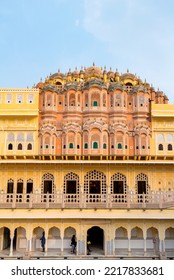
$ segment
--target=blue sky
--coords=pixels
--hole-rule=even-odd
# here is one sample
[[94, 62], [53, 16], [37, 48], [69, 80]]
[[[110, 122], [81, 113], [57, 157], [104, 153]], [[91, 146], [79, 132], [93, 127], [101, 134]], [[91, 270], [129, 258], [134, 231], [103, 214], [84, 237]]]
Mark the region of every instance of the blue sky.
[[115, 71], [117, 67], [120, 73], [125, 73], [128, 68], [130, 72], [135, 73], [143, 80], [145, 79], [157, 89], [162, 90], [169, 97], [170, 103], [174, 103], [174, 5], [174, 1], [168, 0], [72, 0], [0, 0], [0, 87], [32, 87], [35, 83], [39, 82], [41, 77], [45, 79], [48, 74], [57, 72], [59, 68], [62, 72], [66, 73], [70, 67], [73, 71], [76, 66], [79, 70], [81, 66], [90, 67], [94, 61], [96, 66], [102, 67], [106, 66], [109, 71], [110, 67]]

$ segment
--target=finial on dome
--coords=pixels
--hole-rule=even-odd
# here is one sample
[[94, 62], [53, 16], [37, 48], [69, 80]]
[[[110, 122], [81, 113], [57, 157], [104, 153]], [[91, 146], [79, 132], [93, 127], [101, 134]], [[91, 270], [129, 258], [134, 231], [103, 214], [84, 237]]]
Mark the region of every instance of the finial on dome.
[[83, 70], [83, 66], [81, 66], [81, 70]]
[[112, 67], [110, 67], [110, 71], [112, 71]]
[[75, 71], [77, 71], [77, 67], [75, 67]]
[[42, 82], [42, 76], [40, 79], [40, 82]]
[[69, 72], [71, 72], [71, 68], [69, 68]]
[[51, 71], [50, 73], [50, 77], [52, 75]]
[[93, 61], [93, 66], [95, 66], [95, 63]]
[[60, 69], [58, 69], [58, 73], [60, 73]]
[[129, 69], [127, 69], [127, 73], [129, 73]]
[[104, 70], [106, 70], [106, 66], [104, 66]]

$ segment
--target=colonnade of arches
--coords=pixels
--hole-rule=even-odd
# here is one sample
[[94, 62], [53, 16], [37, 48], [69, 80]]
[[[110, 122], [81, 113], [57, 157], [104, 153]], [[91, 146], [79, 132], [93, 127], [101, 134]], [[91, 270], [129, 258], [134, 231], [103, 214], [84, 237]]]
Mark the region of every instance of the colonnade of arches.
[[[54, 131], [43, 131], [39, 135], [39, 140], [40, 144], [39, 149], [41, 154], [51, 154], [55, 155], [57, 152], [57, 143], [59, 146], [59, 153], [63, 155], [119, 155], [128, 155], [130, 151], [129, 136], [128, 130], [116, 128], [112, 129], [109, 129], [107, 124], [103, 125], [103, 124], [98, 123], [96, 127], [91, 127], [85, 124], [83, 131], [78, 127], [73, 129], [67, 129], [61, 132], [62, 134], [62, 140], [58, 139]], [[148, 155], [150, 151], [150, 136], [149, 131], [136, 131], [134, 138], [134, 147], [132, 146], [131, 148], [134, 152], [135, 155]]]
[[136, 226], [126, 225], [128, 226], [120, 225], [112, 225], [112, 227], [107, 225], [85, 225], [85, 231], [81, 232], [78, 225], [68, 225], [64, 227], [55, 224], [50, 226], [44, 225], [36, 226], [31, 229], [23, 226], [18, 226], [12, 229], [10, 226], [6, 225], [0, 227], [0, 252], [9, 251], [9, 255], [13, 255], [14, 252], [28, 253], [37, 252], [41, 252], [41, 244], [40, 239], [44, 231], [46, 239], [45, 252], [55, 252], [60, 255], [63, 255], [71, 252], [70, 244], [72, 236], [75, 235], [77, 242], [77, 254], [82, 255], [87, 253], [87, 240], [91, 240], [91, 246], [95, 251], [100, 249], [101, 254], [108, 255], [120, 255], [126, 253], [130, 253], [134, 254], [134, 251], [138, 252], [142, 252], [142, 254], [147, 254], [151, 252], [156, 254], [163, 253], [173, 250], [174, 253], [174, 227], [168, 226], [161, 229], [157, 226], [140, 225]]
[[[109, 192], [112, 194], [126, 194], [131, 188], [129, 188], [126, 175], [122, 174], [123, 173], [118, 172], [112, 175], [110, 179], [110, 186], [108, 189], [106, 175], [101, 171], [93, 170], [86, 173], [83, 180], [83, 188], [80, 183], [80, 179], [79, 175], [74, 172], [70, 172], [65, 175], [63, 181], [62, 192], [65, 194], [78, 194], [81, 192], [88, 194], [105, 194]], [[29, 178], [26, 182], [21, 178], [18, 179], [16, 183], [13, 178], [9, 178], [7, 182], [7, 193], [31, 193], [35, 191], [34, 186], [33, 179]], [[48, 193], [53, 194], [61, 188], [56, 188], [57, 182], [56, 182], [53, 174], [49, 173], [45, 173], [41, 179], [41, 183], [40, 187], [41, 189], [41, 193]], [[135, 176], [135, 192], [138, 194], [148, 194], [150, 187], [148, 181], [148, 177], [145, 173], [140, 173]]]

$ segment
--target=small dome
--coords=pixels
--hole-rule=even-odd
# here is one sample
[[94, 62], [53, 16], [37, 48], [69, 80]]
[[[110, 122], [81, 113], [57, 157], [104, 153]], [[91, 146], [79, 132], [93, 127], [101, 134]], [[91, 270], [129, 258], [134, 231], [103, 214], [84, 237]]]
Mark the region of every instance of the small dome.
[[92, 66], [88, 68], [85, 70], [85, 75], [87, 78], [94, 77], [100, 78], [104, 75], [102, 75], [102, 70], [99, 68], [95, 66]]

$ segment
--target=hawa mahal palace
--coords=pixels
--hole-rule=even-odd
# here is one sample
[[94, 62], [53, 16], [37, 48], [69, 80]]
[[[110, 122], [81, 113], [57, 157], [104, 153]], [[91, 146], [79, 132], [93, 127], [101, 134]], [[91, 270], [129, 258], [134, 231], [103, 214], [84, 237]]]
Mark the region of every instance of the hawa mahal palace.
[[[52, 74], [32, 88], [0, 88], [0, 251], [0, 258], [13, 257], [52, 256], [52, 258], [69, 256], [71, 238], [74, 233], [77, 240], [76, 257], [82, 258], [87, 255], [87, 235], [91, 242], [92, 251], [91, 256], [95, 254], [102, 258], [174, 258], [174, 105], [168, 103], [168, 97], [161, 91], [155, 91], [154, 87], [128, 71], [124, 74], [100, 68], [93, 66], [73, 71], [69, 70], [66, 74], [59, 72]], [[45, 252], [41, 253], [40, 239], [44, 230], [46, 241]]]

